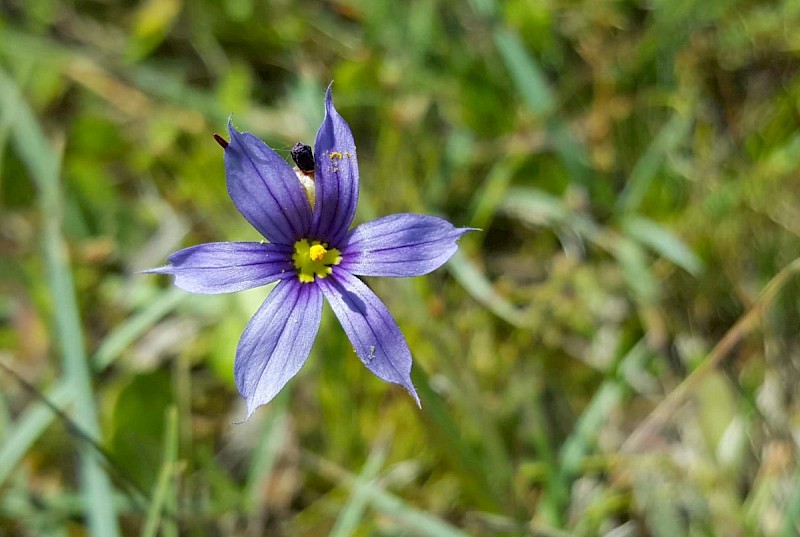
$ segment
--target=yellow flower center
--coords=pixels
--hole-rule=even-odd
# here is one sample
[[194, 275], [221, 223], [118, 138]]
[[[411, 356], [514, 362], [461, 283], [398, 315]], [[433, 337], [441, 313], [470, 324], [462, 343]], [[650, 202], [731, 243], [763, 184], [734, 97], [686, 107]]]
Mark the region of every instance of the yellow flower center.
[[310, 283], [314, 281], [315, 277], [323, 278], [332, 273], [331, 265], [337, 265], [342, 261], [341, 253], [338, 249], [332, 248], [328, 249], [327, 244], [316, 241], [309, 242], [307, 239], [301, 239], [295, 243], [294, 247], [295, 251], [293, 258], [294, 264], [297, 271], [299, 280], [304, 283]]

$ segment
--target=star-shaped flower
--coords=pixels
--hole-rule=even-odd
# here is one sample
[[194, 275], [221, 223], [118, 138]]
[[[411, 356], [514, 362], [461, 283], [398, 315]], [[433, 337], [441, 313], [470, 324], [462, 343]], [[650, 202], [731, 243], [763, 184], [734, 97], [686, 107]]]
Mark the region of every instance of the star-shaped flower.
[[237, 388], [246, 401], [248, 419], [256, 408], [270, 401], [305, 363], [319, 328], [324, 296], [328, 301], [363, 364], [380, 379], [404, 386], [419, 404], [419, 399], [410, 377], [412, 357], [402, 332], [384, 304], [358, 276], [406, 277], [427, 274], [445, 263], [457, 250], [456, 240], [470, 228], [457, 228], [439, 217], [402, 213], [376, 219], [349, 230], [358, 203], [359, 179], [355, 145], [349, 126], [334, 107], [329, 86], [325, 99], [326, 115], [316, 137], [313, 157], [309, 147], [298, 144], [291, 152], [299, 167], [294, 169], [274, 151], [252, 134], [241, 133], [229, 124], [230, 144], [218, 138], [223, 146], [228, 192], [238, 210], [269, 242], [221, 242], [202, 244], [178, 251], [167, 258], [171, 264], [148, 272], [174, 275], [174, 285], [191, 292], [209, 294], [239, 291], [279, 281], [246, 327], [237, 346], [234, 371]]

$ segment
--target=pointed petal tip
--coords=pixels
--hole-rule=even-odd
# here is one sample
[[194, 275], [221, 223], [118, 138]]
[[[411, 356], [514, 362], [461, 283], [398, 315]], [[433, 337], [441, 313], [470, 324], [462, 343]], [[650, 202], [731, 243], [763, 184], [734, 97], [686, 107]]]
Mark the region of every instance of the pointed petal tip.
[[464, 236], [468, 233], [473, 232], [480, 232], [484, 231], [481, 228], [465, 227], [458, 228], [454, 227], [455, 234], [453, 235], [454, 243], [456, 243]]
[[235, 136], [239, 136], [241, 134], [234, 126], [232, 122], [232, 116], [229, 116], [226, 126], [231, 138], [231, 142], [232, 142]]
[[325, 94], [325, 110], [326, 116], [334, 117], [339, 116], [338, 112], [335, 107], [333, 100], [332, 89], [333, 91], [333, 80], [327, 88]]
[[248, 413], [243, 419], [236, 421], [232, 422], [233, 425], [242, 425], [248, 421], [252, 414], [253, 413]]
[[356, 146], [350, 127], [338, 112], [334, 104], [332, 94], [332, 84], [326, 89], [325, 104], [325, 115], [315, 138], [314, 151], [318, 164], [315, 177], [316, 193], [312, 234], [325, 237], [328, 243], [337, 244], [343, 239], [352, 222], [358, 201], [359, 177]]
[[459, 239], [468, 233], [473, 232], [479, 232], [484, 231], [480, 228], [466, 227], [454, 227], [454, 231], [458, 234], [456, 235], [455, 240]]
[[459, 241], [467, 234], [471, 232], [478, 231], [483, 231], [476, 228], [454, 228], [451, 235], [453, 244], [457, 246]]
[[235, 425], [241, 425], [249, 421], [253, 416], [258, 408], [265, 406], [274, 400], [274, 396], [271, 398], [264, 401], [256, 401], [256, 397], [245, 397], [243, 396], [245, 404], [246, 412], [245, 416], [241, 419], [237, 421], [231, 422]]
[[163, 265], [165, 266], [136, 271], [136, 274], [173, 274], [173, 265]]
[[422, 409], [421, 401], [413, 385], [409, 381], [409, 385], [404, 386], [409, 393], [415, 401], [417, 405], [420, 410]]
[[[248, 134], [246, 131], [239, 131], [234, 125], [232, 121], [233, 117], [232, 115], [228, 117], [227, 125], [227, 129], [230, 137], [230, 143], [236, 142], [241, 145], [245, 145], [247, 143], [244, 137]], [[264, 143], [259, 138], [258, 141]]]
[[233, 422], [234, 425], [241, 425], [245, 423], [250, 420], [254, 413], [257, 408], [264, 405], [258, 404], [251, 406], [251, 401], [246, 401], [246, 413], [245, 417], [238, 421]]

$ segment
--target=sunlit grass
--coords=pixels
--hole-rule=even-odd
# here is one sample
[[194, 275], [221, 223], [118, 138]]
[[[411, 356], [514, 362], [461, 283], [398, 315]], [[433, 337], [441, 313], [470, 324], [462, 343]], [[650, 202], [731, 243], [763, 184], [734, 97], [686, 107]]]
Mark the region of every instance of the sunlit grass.
[[[278, 1], [96, 3], [10, 1], [0, 16], [0, 361], [0, 533], [4, 535], [606, 535], [796, 535], [800, 510], [797, 455], [799, 323], [797, 270], [800, 228], [800, 76], [797, 40], [800, 12], [793, 2], [574, 3], [507, 0], [318, 3]], [[322, 94], [333, 79], [338, 109], [351, 125], [359, 151], [361, 194], [357, 223], [397, 211], [436, 214], [483, 231], [462, 237], [459, 252], [444, 269], [415, 280], [367, 280], [394, 313], [411, 347], [422, 411], [401, 388], [380, 382], [364, 369], [328, 308], [308, 363], [278, 398], [247, 421], [231, 373], [237, 339], [269, 289], [216, 297], [188, 296], [160, 277], [139, 274], [182, 246], [217, 240], [260, 240], [227, 198], [221, 151], [212, 138], [231, 116], [238, 129], [253, 131], [285, 156], [296, 141], [311, 142], [323, 113]]]

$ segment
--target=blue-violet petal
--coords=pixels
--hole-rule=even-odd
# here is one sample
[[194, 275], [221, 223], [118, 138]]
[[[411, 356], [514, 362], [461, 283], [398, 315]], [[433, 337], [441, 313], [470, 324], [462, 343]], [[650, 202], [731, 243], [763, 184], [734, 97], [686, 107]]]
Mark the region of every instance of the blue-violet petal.
[[347, 123], [338, 113], [334, 107], [331, 94], [331, 85], [326, 92], [325, 103], [326, 109], [324, 120], [317, 134], [315, 144], [315, 167], [316, 199], [313, 219], [312, 236], [337, 248], [346, 233], [353, 219], [358, 201], [359, 177], [356, 149], [351, 131]]
[[362, 282], [355, 276], [334, 266], [333, 274], [326, 278], [317, 280], [318, 284], [336, 315], [362, 363], [374, 374], [382, 380], [404, 386], [420, 406], [419, 398], [410, 378], [412, 358], [409, 348], [396, 322], [382, 301]]
[[295, 278], [289, 278], [278, 283], [248, 324], [237, 347], [234, 369], [234, 376], [239, 391], [247, 403], [247, 419], [258, 406], [264, 405], [274, 398], [283, 387], [300, 369], [307, 359], [319, 328], [323, 301], [322, 293], [316, 285], [302, 283]]
[[169, 274], [175, 276], [174, 285], [186, 291], [203, 294], [213, 294], [234, 292], [261, 286], [289, 276], [294, 276], [295, 272], [291, 257], [291, 250], [279, 245], [249, 242], [217, 242], [197, 245], [177, 251], [168, 257], [170, 265], [145, 271], [149, 273]]
[[446, 262], [457, 250], [456, 240], [471, 229], [467, 228], [457, 228], [445, 220], [437, 217], [404, 213], [400, 213], [381, 218], [359, 225], [349, 233], [342, 248], [344, 253], [341, 267], [356, 275], [367, 276], [400, 277], [420, 276], [436, 269]]
[[258, 231], [272, 243], [290, 244], [307, 235], [311, 224], [311, 208], [308, 200], [295, 173], [286, 161], [278, 155], [261, 140], [249, 133], [240, 133], [229, 123], [231, 140], [224, 153], [226, 176], [229, 195], [240, 212]]

